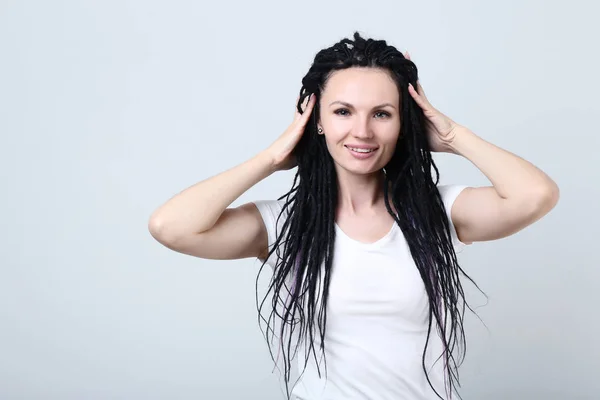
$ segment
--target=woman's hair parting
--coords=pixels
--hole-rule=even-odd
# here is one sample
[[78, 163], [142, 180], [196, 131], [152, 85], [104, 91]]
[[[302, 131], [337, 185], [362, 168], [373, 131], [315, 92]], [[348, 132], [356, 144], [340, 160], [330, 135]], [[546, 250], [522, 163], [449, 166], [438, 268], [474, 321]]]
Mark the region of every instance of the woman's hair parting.
[[[404, 234], [411, 254], [422, 279], [429, 299], [427, 336], [423, 350], [422, 365], [429, 384], [438, 396], [443, 399], [430, 380], [426, 364], [426, 353], [433, 327], [437, 325], [437, 331], [443, 343], [443, 351], [436, 361], [443, 360], [446, 395], [451, 398], [459, 383], [458, 368], [463, 362], [466, 350], [463, 321], [466, 307], [473, 311], [466, 301], [459, 277], [460, 273], [479, 288], [458, 264], [451, 237], [451, 228], [438, 188], [439, 172], [433, 160], [425, 132], [425, 116], [408, 91], [409, 82], [415, 87], [418, 79], [417, 66], [394, 47], [382, 40], [364, 39], [355, 31], [354, 40], [346, 39], [318, 52], [308, 72], [303, 78], [297, 108], [302, 113], [301, 105], [307, 96], [314, 95], [317, 100], [302, 137], [294, 150], [298, 167], [290, 191], [279, 198], [285, 204], [277, 219], [277, 235], [267, 257], [276, 254], [276, 262], [266, 295], [259, 305], [257, 276], [257, 302], [260, 325], [276, 365], [281, 355], [284, 366], [283, 376], [288, 400], [291, 365], [302, 340], [305, 344], [304, 366], [312, 355], [319, 366], [314, 342], [317, 337], [321, 358], [325, 358], [325, 341], [326, 313], [334, 252], [335, 220], [338, 197], [337, 177], [332, 158], [328, 151], [324, 136], [317, 133], [319, 117], [319, 100], [329, 78], [335, 71], [355, 67], [377, 68], [387, 71], [397, 86], [400, 96], [401, 127], [394, 155], [384, 169], [384, 194], [386, 208]], [[269, 296], [271, 300], [270, 313], [266, 319], [261, 313]], [[271, 347], [272, 337], [277, 337], [278, 355], [275, 361]], [[459, 349], [458, 361], [454, 355], [455, 346]], [[327, 377], [327, 359], [323, 360]], [[262, 320], [266, 323], [266, 333], [262, 327]]]

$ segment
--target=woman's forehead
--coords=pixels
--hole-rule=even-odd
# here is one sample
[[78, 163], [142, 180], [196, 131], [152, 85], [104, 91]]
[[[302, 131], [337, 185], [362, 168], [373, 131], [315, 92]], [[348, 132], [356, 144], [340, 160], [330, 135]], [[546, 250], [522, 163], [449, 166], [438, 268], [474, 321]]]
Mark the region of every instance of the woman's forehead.
[[327, 83], [322, 94], [322, 100], [326, 101], [326, 105], [334, 101], [342, 101], [354, 104], [358, 102], [368, 104], [390, 102], [397, 103], [399, 99], [399, 95], [397, 87], [395, 83], [388, 73], [384, 70], [373, 68], [348, 68], [350, 69], [339, 70], [332, 74]]

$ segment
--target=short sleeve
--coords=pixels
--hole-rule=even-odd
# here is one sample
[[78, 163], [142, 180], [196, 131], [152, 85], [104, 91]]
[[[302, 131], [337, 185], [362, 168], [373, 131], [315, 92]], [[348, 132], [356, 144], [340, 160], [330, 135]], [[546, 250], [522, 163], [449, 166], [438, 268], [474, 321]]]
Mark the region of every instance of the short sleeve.
[[[276, 225], [278, 217], [285, 203], [284, 199], [280, 200], [263, 200], [253, 201], [261, 215], [267, 231], [268, 239], [268, 245], [269, 251], [271, 250], [277, 237], [280, 232], [285, 221], [285, 216], [279, 219], [279, 224]], [[277, 263], [277, 252], [273, 252], [268, 259], [266, 263], [274, 269]]]
[[468, 244], [460, 241], [457, 234], [455, 227], [452, 221], [451, 214], [452, 207], [455, 201], [458, 196], [464, 189], [469, 187], [464, 185], [439, 185], [438, 187], [447, 215], [450, 227], [452, 242], [456, 253], [461, 252]]

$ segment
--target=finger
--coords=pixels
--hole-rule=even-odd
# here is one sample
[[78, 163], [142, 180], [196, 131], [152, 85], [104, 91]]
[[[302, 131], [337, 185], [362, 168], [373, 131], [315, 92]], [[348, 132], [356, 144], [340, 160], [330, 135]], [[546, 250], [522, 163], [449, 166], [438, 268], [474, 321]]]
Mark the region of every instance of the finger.
[[421, 96], [428, 104], [429, 102], [422, 86], [418, 80], [417, 82], [417, 90], [420, 96]]
[[300, 99], [300, 94], [296, 99], [295, 103], [294, 104], [294, 120], [295, 120], [299, 118], [301, 114], [298, 111], [297, 106]]
[[305, 97], [301, 104], [300, 103], [300, 108], [302, 111], [302, 113], [298, 112], [297, 105], [300, 99], [300, 95], [296, 100], [296, 104], [294, 116], [294, 120], [296, 120], [306, 113], [306, 108], [308, 104], [309, 100], [309, 96]]
[[419, 82], [418, 80], [416, 83], [416, 87], [410, 83], [409, 84], [409, 92], [412, 88], [413, 93], [416, 93], [422, 101], [427, 101], [427, 98], [426, 98], [422, 87]]
[[409, 83], [409, 92], [412, 96], [415, 101], [421, 108], [427, 108], [427, 105], [411, 83]]
[[303, 125], [304, 124], [305, 124], [309, 118], [314, 107], [316, 100], [316, 96], [312, 93], [310, 96], [305, 99], [306, 106], [303, 109], [303, 113], [301, 117]]
[[[304, 124], [308, 118], [310, 114], [310, 110], [309, 107], [311, 107], [314, 101], [312, 98], [316, 96], [312, 95], [305, 97], [305, 98], [300, 106], [301, 110], [302, 110], [302, 114], [296, 109], [295, 115], [294, 117], [294, 121], [300, 121], [300, 124]], [[299, 101], [299, 97], [298, 100], [296, 101]]]
[[312, 96], [312, 94], [309, 95], [304, 98], [302, 105], [302, 110], [305, 111], [306, 111], [308, 104], [309, 103]]

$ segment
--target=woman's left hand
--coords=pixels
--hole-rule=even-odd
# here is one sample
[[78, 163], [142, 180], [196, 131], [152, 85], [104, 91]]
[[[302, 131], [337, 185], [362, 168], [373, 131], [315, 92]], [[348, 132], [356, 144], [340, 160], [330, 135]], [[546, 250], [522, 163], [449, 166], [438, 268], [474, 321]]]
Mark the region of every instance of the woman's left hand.
[[[409, 83], [409, 92], [415, 101], [422, 109], [426, 118], [425, 123], [426, 129], [426, 133], [430, 146], [432, 152], [445, 152], [454, 153], [452, 146], [454, 142], [457, 132], [464, 128], [432, 106], [428, 100], [422, 87], [417, 80], [417, 90]], [[404, 57], [410, 60], [410, 55], [406, 52]]]

